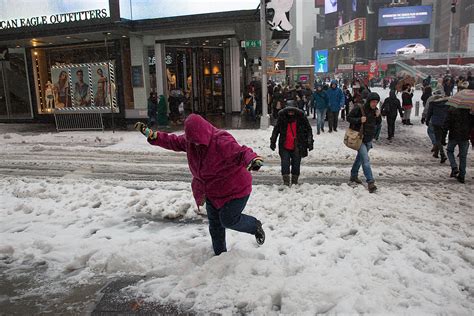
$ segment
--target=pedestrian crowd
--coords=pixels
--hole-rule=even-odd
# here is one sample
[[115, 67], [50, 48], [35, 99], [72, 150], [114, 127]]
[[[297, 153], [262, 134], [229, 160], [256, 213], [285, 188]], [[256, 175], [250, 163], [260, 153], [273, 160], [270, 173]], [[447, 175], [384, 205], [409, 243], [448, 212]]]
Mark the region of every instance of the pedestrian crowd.
[[[284, 186], [298, 185], [301, 161], [313, 148], [313, 131], [309, 119], [316, 120], [316, 134], [325, 133], [325, 121], [328, 133], [338, 133], [339, 116], [350, 124], [342, 138], [345, 144], [356, 152], [348, 181], [354, 185], [362, 184], [358, 174], [362, 167], [369, 192], [373, 194], [377, 190], [368, 152], [373, 148], [373, 141], [379, 139], [383, 118], [387, 120], [389, 143], [395, 136], [396, 118], [400, 115], [403, 125], [412, 126], [411, 120], [415, 83], [407, 78], [398, 78], [384, 84], [390, 87], [389, 96], [382, 101], [380, 95], [372, 91], [363, 80], [353, 79], [350, 90], [348, 83], [342, 85], [336, 80], [315, 83], [314, 87], [299, 85], [294, 88], [269, 83], [269, 109], [274, 122], [270, 143], [271, 150], [278, 150], [281, 162], [281, 172]], [[146, 124], [137, 121], [135, 128], [147, 137], [148, 143], [170, 150], [186, 153], [190, 170], [193, 177], [191, 187], [198, 207], [206, 205], [213, 248], [216, 255], [226, 251], [225, 228], [254, 235], [258, 244], [264, 244], [265, 234], [260, 221], [254, 217], [242, 213], [248, 201], [252, 188], [252, 171], [258, 171], [263, 165], [263, 159], [250, 148], [239, 144], [227, 131], [217, 129], [199, 115], [191, 114], [184, 122], [184, 134], [178, 135], [152, 130], [152, 119]], [[465, 182], [467, 158], [470, 140], [473, 144], [474, 120], [472, 104], [474, 100], [474, 81], [469, 73], [466, 78], [460, 78], [456, 81], [451, 78], [446, 78], [437, 83], [433, 91], [431, 77], [425, 78], [422, 84], [423, 112], [421, 122], [427, 125], [427, 133], [431, 141], [433, 157], [439, 158], [442, 165], [449, 159], [451, 167], [451, 175], [461, 183]], [[262, 113], [260, 93], [255, 87], [250, 87], [244, 96], [244, 108], [252, 120]], [[156, 94], [150, 94], [148, 111], [166, 111], [166, 101], [162, 95], [159, 101]], [[456, 82], [458, 92], [453, 96], [451, 85]], [[459, 147], [457, 158], [455, 154], [455, 147]], [[169, 101], [177, 103], [179, 99]]]

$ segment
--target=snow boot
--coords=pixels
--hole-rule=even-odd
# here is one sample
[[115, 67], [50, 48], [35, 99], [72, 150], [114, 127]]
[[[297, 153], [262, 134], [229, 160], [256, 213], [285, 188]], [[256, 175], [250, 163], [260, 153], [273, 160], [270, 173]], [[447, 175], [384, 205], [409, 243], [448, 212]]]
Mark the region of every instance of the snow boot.
[[458, 181], [459, 182], [463, 184], [465, 183], [465, 177], [457, 176], [456, 178]]
[[447, 157], [446, 156], [442, 156], [440, 160], [440, 163], [443, 164], [447, 161]]
[[256, 241], [259, 245], [263, 245], [265, 241], [265, 233], [262, 227], [262, 225], [260, 221], [258, 219], [256, 222], [256, 230], [255, 235]]
[[433, 153], [437, 150], [437, 146], [435, 145], [433, 145], [431, 151]]
[[376, 187], [374, 182], [370, 182], [369, 184], [368, 182], [368, 187], [369, 193], [373, 193], [376, 192], [377, 188], [378, 187]]
[[457, 178], [458, 174], [459, 174], [459, 170], [457, 168], [453, 168], [450, 175], [451, 178]]
[[291, 180], [291, 184], [294, 185], [298, 185], [298, 180], [299, 176], [297, 175], [292, 175]]
[[290, 186], [290, 175], [285, 175], [281, 176], [283, 177], [283, 184], [286, 186]]
[[350, 182], [358, 184], [362, 184], [362, 181], [357, 177], [353, 177], [351, 176], [350, 178]]

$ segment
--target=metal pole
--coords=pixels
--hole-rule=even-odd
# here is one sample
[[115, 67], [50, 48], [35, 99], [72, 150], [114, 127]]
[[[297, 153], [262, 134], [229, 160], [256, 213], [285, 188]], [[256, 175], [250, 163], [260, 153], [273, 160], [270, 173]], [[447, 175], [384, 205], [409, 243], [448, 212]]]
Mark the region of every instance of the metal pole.
[[107, 42], [108, 36], [108, 32], [104, 33], [105, 37], [105, 41], [106, 57], [107, 63], [109, 67], [108, 68], [108, 73], [109, 75], [108, 82], [107, 97], [109, 99], [111, 112], [112, 128], [113, 133], [115, 133], [114, 115], [114, 111], [112, 99], [110, 96], [111, 91], [110, 70], [110, 64], [108, 46]]
[[269, 128], [270, 118], [268, 114], [267, 87], [267, 60], [266, 37], [266, 0], [260, 0], [260, 22], [261, 44], [262, 75], [261, 78], [262, 102], [262, 115], [260, 121], [260, 129], [265, 129]]
[[448, 47], [447, 62], [447, 70], [449, 73], [450, 69], [450, 57], [451, 49], [452, 35], [452, 31], [453, 17], [454, 13], [452, 12], [451, 11], [450, 18], [449, 35]]

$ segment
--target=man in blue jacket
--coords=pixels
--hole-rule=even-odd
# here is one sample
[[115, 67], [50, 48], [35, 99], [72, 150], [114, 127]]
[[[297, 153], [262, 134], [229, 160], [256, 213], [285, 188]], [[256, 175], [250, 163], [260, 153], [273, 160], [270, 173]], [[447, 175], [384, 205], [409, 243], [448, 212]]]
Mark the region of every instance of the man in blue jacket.
[[329, 102], [328, 118], [329, 132], [330, 134], [333, 130], [337, 132], [338, 119], [339, 115], [339, 111], [344, 107], [345, 103], [345, 98], [343, 93], [341, 89], [339, 88], [336, 80], [332, 80], [330, 88], [326, 92], [328, 96]]
[[316, 86], [316, 90], [313, 94], [313, 99], [314, 115], [313, 119], [317, 119], [317, 134], [319, 135], [321, 131], [324, 132], [324, 125], [327, 109], [328, 111], [328, 101], [329, 103], [328, 97], [321, 84], [317, 84]]

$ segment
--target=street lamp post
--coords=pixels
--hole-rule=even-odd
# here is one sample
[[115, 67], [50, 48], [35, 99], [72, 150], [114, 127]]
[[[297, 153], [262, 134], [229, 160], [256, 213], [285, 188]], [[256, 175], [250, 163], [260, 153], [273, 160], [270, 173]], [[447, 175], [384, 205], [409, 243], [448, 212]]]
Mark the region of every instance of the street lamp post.
[[261, 129], [267, 129], [269, 126], [270, 118], [268, 114], [267, 91], [267, 66], [266, 31], [266, 0], [260, 0], [260, 22], [261, 44], [261, 65], [262, 69], [261, 84], [262, 98], [261, 96], [262, 104], [262, 114], [260, 120], [260, 125]]

